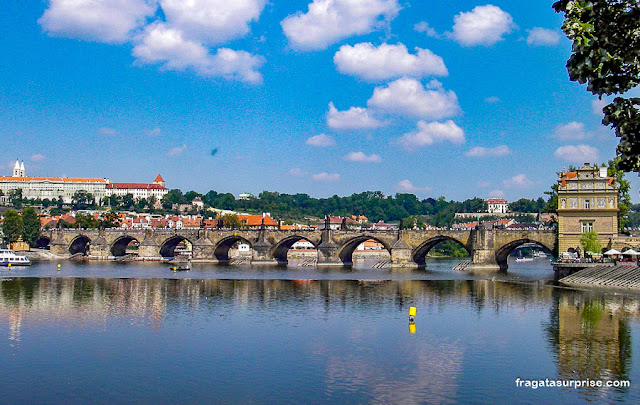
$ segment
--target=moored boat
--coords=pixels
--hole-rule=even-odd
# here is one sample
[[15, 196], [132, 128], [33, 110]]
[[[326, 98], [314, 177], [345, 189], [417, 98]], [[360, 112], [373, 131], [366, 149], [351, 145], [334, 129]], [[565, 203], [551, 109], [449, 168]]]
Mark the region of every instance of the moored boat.
[[27, 266], [32, 265], [30, 261], [26, 256], [22, 255], [17, 255], [13, 250], [9, 249], [0, 249], [0, 266], [8, 266], [9, 264], [12, 266]]

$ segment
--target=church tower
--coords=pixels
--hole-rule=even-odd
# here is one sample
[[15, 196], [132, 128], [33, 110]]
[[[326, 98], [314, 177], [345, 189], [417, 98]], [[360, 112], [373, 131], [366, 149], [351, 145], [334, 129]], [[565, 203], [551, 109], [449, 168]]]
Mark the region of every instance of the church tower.
[[25, 170], [24, 161], [22, 161], [20, 167], [20, 177], [26, 177], [26, 172]]
[[21, 175], [21, 169], [20, 164], [18, 160], [17, 159], [13, 169], [12, 177], [24, 177], [22, 176]]

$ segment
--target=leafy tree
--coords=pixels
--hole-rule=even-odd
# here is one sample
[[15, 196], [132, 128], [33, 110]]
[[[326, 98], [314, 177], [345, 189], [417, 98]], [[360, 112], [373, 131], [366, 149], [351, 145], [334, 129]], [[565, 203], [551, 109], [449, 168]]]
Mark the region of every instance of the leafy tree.
[[599, 239], [598, 234], [594, 231], [590, 231], [583, 234], [580, 239], [580, 242], [585, 252], [589, 251], [597, 253], [601, 252], [602, 248], [602, 245]]
[[[623, 94], [640, 84], [640, 4], [637, 0], [560, 0], [553, 4], [554, 11], [564, 13], [565, 19], [562, 28], [569, 39], [573, 41], [572, 52], [567, 64], [570, 80], [583, 84], [587, 82], [587, 90], [601, 98], [604, 95]], [[604, 115], [602, 123], [613, 128], [620, 139], [616, 154], [620, 157], [619, 168], [625, 171], [640, 171], [640, 98], [629, 98], [617, 97], [603, 109]]]
[[90, 229], [98, 228], [99, 226], [99, 221], [96, 219], [91, 215], [80, 214], [76, 214], [75, 218], [76, 222], [75, 224], [77, 228]]
[[26, 242], [31, 246], [35, 246], [36, 243], [40, 236], [41, 225], [39, 217], [34, 208], [28, 207], [23, 210], [22, 214], [23, 232], [22, 236], [24, 241]]
[[240, 226], [240, 222], [238, 216], [233, 214], [227, 214], [218, 217], [217, 222], [218, 227], [223, 228], [238, 229]]
[[630, 182], [624, 178], [625, 173], [618, 168], [622, 158], [618, 157], [608, 162], [608, 176], [616, 178], [618, 185], [618, 215], [619, 231], [623, 233], [626, 222], [626, 217], [631, 205], [631, 200], [629, 192], [630, 188]]
[[24, 233], [23, 223], [20, 215], [17, 211], [10, 209], [5, 212], [3, 217], [2, 228], [3, 238], [5, 243], [10, 244], [16, 242], [20, 236]]
[[99, 227], [102, 228], [107, 228], [118, 227], [119, 225], [119, 218], [117, 212], [113, 211], [109, 211], [101, 216]]
[[80, 190], [75, 192], [72, 198], [72, 207], [77, 210], [84, 210], [90, 208], [94, 206], [95, 200], [92, 194], [87, 192], [88, 191]]

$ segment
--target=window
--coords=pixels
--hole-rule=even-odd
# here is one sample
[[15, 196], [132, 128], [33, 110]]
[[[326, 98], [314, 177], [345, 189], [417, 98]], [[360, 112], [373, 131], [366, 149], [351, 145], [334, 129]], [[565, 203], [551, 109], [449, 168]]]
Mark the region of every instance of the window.
[[593, 231], [593, 222], [582, 222], [582, 233], [585, 233]]
[[590, 199], [585, 199], [584, 202], [584, 208], [586, 209], [590, 209], [590, 205], [591, 201]]

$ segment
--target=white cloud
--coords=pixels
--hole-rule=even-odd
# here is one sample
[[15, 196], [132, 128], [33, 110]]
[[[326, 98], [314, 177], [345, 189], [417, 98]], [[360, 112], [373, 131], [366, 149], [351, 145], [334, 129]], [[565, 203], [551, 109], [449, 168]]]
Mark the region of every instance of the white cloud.
[[53, 36], [76, 38], [85, 40], [109, 43], [124, 43], [131, 39], [131, 32], [145, 23], [147, 18], [153, 15], [157, 7], [154, 0], [49, 0], [49, 7], [40, 18], [38, 22], [46, 32]]
[[182, 146], [171, 148], [167, 154], [169, 156], [177, 156], [183, 153], [187, 148], [186, 144], [183, 144]]
[[37, 162], [41, 162], [47, 159], [46, 158], [43, 154], [35, 154], [30, 157], [31, 162], [32, 161]]
[[328, 126], [333, 129], [371, 129], [380, 127], [384, 124], [373, 117], [370, 111], [365, 108], [359, 107], [352, 107], [348, 110], [339, 112], [331, 101], [329, 104], [329, 110], [326, 116]]
[[603, 115], [603, 109], [606, 105], [610, 104], [604, 99], [596, 99], [591, 101], [591, 103], [592, 111], [594, 115], [602, 117]]
[[155, 137], [161, 135], [161, 130], [159, 127], [155, 127], [154, 129], [148, 130], [145, 131], [145, 134], [150, 137]]
[[477, 147], [471, 149], [465, 153], [465, 156], [472, 157], [490, 157], [505, 156], [510, 154], [511, 150], [505, 145], [501, 145], [493, 148]]
[[555, 45], [559, 43], [560, 37], [559, 33], [554, 30], [539, 27], [535, 27], [527, 31], [528, 35], [526, 41], [528, 45], [539, 46], [544, 46]]
[[442, 58], [427, 49], [415, 48], [416, 54], [410, 54], [405, 45], [401, 43], [396, 45], [384, 44], [376, 47], [370, 43], [360, 43], [353, 45], [343, 45], [335, 54], [333, 60], [339, 72], [371, 81], [375, 81], [406, 76], [421, 78], [427, 76], [445, 76], [449, 74]]
[[417, 131], [405, 134], [397, 142], [404, 148], [408, 150], [412, 150], [420, 147], [429, 146], [436, 142], [442, 142], [447, 141], [456, 144], [461, 144], [465, 142], [464, 133], [453, 121], [449, 120], [443, 123], [437, 122], [433, 122], [427, 123], [421, 120], [417, 124]]
[[299, 168], [293, 168], [289, 170], [288, 174], [292, 176], [299, 177], [303, 177], [309, 174], [308, 173], [307, 171], [304, 171]]
[[310, 137], [304, 142], [308, 145], [316, 147], [326, 147], [333, 146], [335, 143], [332, 137], [329, 136], [325, 134], [321, 134]]
[[471, 12], [462, 12], [454, 17], [454, 21], [453, 32], [450, 36], [463, 46], [468, 46], [483, 45], [487, 46], [492, 45], [504, 38], [502, 36], [512, 31], [515, 27], [511, 15], [496, 6], [489, 5], [475, 7]]
[[201, 76], [220, 77], [227, 79], [234, 79], [255, 84], [262, 83], [262, 75], [256, 70], [265, 62], [262, 57], [253, 55], [245, 51], [236, 51], [226, 48], [219, 48], [215, 54], [211, 55], [206, 48], [197, 42], [186, 39], [181, 31], [162, 23], [155, 23], [146, 27], [144, 33], [139, 39], [138, 43], [133, 50], [133, 54], [137, 59], [137, 63], [148, 64], [160, 64], [164, 69], [178, 71], [191, 69]]
[[281, 23], [284, 33], [288, 39], [290, 44], [293, 48], [305, 50], [316, 50], [323, 49], [340, 40], [355, 35], [366, 34], [384, 25], [395, 17], [400, 9], [397, 0], [314, 0], [308, 7], [308, 13], [298, 12], [285, 18]]
[[340, 176], [339, 174], [331, 174], [324, 172], [322, 173], [314, 174], [312, 175], [312, 179], [316, 181], [330, 182], [334, 182], [339, 180]]
[[362, 152], [352, 152], [347, 154], [344, 158], [344, 160], [355, 162], [372, 163], [380, 163], [382, 160], [380, 156], [376, 154], [372, 154], [368, 156]]
[[439, 38], [442, 36], [436, 32], [434, 28], [430, 27], [428, 23], [426, 21], [422, 21], [420, 22], [415, 24], [413, 29], [417, 32], [425, 33], [427, 36], [435, 38]]
[[402, 78], [388, 84], [386, 87], [376, 87], [371, 98], [366, 102], [369, 106], [381, 111], [399, 114], [405, 116], [415, 117], [435, 120], [450, 117], [459, 113], [460, 109], [456, 94], [452, 91], [446, 91], [441, 87], [440, 83], [434, 80], [427, 86], [434, 88], [429, 90], [425, 89], [419, 81], [411, 78]]
[[116, 129], [111, 128], [107, 127], [102, 127], [98, 129], [98, 133], [102, 135], [110, 136], [114, 136], [118, 133]]
[[492, 97], [486, 97], [484, 101], [490, 104], [492, 104], [500, 102], [500, 100], [499, 98], [495, 96], [490, 96]]
[[168, 0], [161, 0], [161, 7], [169, 24], [185, 33], [187, 37], [209, 44], [221, 44], [233, 39], [246, 35], [249, 31], [249, 22], [257, 21], [266, 3], [266, 0]]
[[591, 137], [591, 135], [585, 131], [585, 127], [584, 123], [572, 121], [566, 124], [559, 125], [555, 127], [554, 133], [554, 137], [560, 140], [582, 140]]
[[503, 190], [492, 190], [492, 191], [488, 193], [488, 198], [504, 198], [505, 194]]
[[599, 153], [597, 149], [593, 147], [587, 145], [581, 144], [583, 145], [568, 145], [560, 147], [554, 152], [554, 156], [558, 158], [563, 159], [575, 163], [595, 162], [599, 160]]
[[431, 191], [431, 187], [418, 187], [414, 186], [410, 180], [406, 179], [397, 183], [396, 188], [397, 192], [412, 193], [421, 193]]
[[509, 179], [503, 181], [503, 185], [506, 187], [513, 188], [525, 188], [529, 187], [533, 185], [533, 182], [528, 179], [525, 174], [519, 174]]

